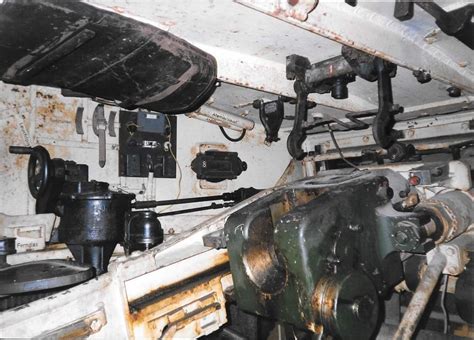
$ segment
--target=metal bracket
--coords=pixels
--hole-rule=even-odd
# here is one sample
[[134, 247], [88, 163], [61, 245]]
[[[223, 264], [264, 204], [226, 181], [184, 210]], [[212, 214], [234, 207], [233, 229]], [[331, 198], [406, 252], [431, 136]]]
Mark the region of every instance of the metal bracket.
[[[443, 256], [445, 256], [446, 260], [446, 264], [443, 270], [443, 274], [455, 276], [460, 275], [464, 271], [467, 260], [466, 256], [463, 256], [463, 251], [459, 245], [450, 243], [443, 243], [438, 246], [439, 250]], [[430, 262], [433, 256], [434, 251], [427, 253], [427, 258]]]
[[84, 133], [82, 121], [83, 117], [84, 109], [83, 107], [78, 107], [76, 111], [75, 123], [76, 131], [77, 134], [83, 135]]
[[115, 121], [117, 113], [116, 111], [111, 111], [109, 115], [108, 128], [109, 132], [109, 136], [112, 137], [116, 137], [115, 126]]

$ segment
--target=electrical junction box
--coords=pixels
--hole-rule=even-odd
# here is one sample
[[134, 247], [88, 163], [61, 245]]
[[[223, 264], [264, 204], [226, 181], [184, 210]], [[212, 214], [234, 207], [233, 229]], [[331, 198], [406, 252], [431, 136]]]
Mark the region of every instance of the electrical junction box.
[[177, 121], [176, 117], [157, 113], [143, 112], [145, 111], [132, 112], [120, 110], [120, 120], [119, 142], [119, 176], [130, 177], [148, 177], [149, 172], [153, 172], [155, 178], [176, 178], [176, 141]]

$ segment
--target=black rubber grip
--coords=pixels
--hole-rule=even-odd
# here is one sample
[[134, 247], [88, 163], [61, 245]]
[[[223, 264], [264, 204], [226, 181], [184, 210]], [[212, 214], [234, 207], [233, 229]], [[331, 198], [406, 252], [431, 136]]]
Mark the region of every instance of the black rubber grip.
[[9, 153], [14, 154], [30, 154], [33, 152], [33, 148], [29, 147], [21, 146], [10, 146], [9, 149]]

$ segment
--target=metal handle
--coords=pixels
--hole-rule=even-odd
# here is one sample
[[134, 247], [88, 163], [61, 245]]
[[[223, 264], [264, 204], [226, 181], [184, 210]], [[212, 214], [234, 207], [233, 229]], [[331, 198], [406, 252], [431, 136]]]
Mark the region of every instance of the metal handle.
[[21, 146], [10, 146], [9, 149], [9, 153], [14, 154], [32, 154], [33, 152], [33, 148], [29, 147]]

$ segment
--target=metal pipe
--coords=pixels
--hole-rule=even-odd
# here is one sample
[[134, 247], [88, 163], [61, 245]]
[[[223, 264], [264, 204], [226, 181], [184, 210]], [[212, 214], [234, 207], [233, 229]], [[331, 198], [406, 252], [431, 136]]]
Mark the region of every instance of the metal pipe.
[[334, 78], [348, 74], [353, 72], [352, 68], [343, 56], [337, 56], [326, 60], [312, 65], [305, 73], [305, 84], [315, 83], [319, 83], [330, 78]]
[[[426, 339], [433, 340], [467, 340], [470, 338], [446, 334], [439, 332], [430, 330], [422, 329], [417, 332], [417, 339], [420, 340], [428, 340]], [[382, 324], [378, 333], [376, 336], [375, 340], [384, 340], [392, 338], [396, 331], [396, 326], [384, 323]]]
[[204, 105], [194, 112], [186, 114], [188, 117], [197, 119], [237, 131], [241, 131], [243, 129], [248, 130], [252, 130], [255, 125], [254, 121], [244, 117], [234, 114], [230, 112], [215, 108], [208, 105]]
[[409, 340], [411, 339], [422, 316], [427, 304], [444, 268], [445, 268], [447, 261], [446, 257], [437, 249], [435, 254], [428, 265], [424, 274], [414, 294], [398, 328], [393, 339], [396, 340]]

